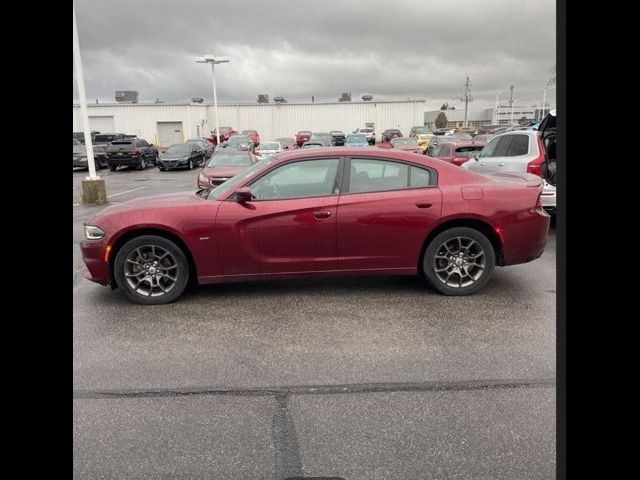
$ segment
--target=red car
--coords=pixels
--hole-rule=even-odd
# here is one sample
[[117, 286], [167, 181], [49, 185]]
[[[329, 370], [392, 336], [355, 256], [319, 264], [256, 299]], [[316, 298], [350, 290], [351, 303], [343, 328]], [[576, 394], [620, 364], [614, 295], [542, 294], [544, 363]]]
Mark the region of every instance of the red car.
[[199, 175], [197, 181], [198, 188], [207, 188], [219, 185], [241, 172], [241, 171], [254, 164], [258, 161], [257, 157], [250, 151], [225, 151], [227, 150], [214, 153], [203, 170]]
[[243, 130], [240, 135], [245, 135], [250, 137], [256, 147], [259, 146], [260, 142], [260, 138], [259, 133], [255, 130]]
[[300, 131], [296, 134], [295, 139], [296, 139], [296, 143], [300, 148], [304, 143], [309, 141], [312, 135], [312, 131]]
[[455, 165], [460, 166], [469, 160], [471, 154], [482, 150], [487, 143], [480, 141], [463, 141], [459, 142], [444, 143], [439, 146], [432, 156], [432, 157], [449, 162]]
[[[239, 133], [231, 127], [220, 127], [220, 144], [225, 143], [233, 135]], [[211, 133], [211, 137], [206, 137], [213, 145], [217, 145], [217, 139], [216, 130], [214, 129]]]
[[294, 277], [350, 275], [424, 275], [435, 290], [448, 295], [466, 295], [478, 291], [488, 282], [496, 265], [507, 266], [531, 261], [543, 255], [550, 218], [541, 206], [542, 178], [532, 174], [479, 174], [421, 155], [394, 150], [334, 147], [288, 151], [265, 159], [213, 189], [145, 197], [111, 206], [93, 215], [85, 225], [85, 239], [80, 243], [88, 280], [122, 289], [130, 300], [143, 304], [164, 304], [180, 297], [190, 280], [209, 283]]

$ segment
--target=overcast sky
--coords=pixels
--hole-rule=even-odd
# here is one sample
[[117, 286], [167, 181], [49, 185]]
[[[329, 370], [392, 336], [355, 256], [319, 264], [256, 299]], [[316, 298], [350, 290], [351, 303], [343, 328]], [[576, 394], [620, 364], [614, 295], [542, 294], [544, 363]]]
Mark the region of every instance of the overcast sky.
[[[542, 102], [544, 83], [555, 74], [555, 0], [314, 0], [74, 0], [88, 102], [113, 102], [115, 90], [137, 90], [141, 101], [187, 101], [194, 96], [212, 100], [211, 74], [209, 65], [195, 63], [194, 58], [208, 53], [230, 57], [230, 63], [216, 67], [218, 102], [255, 102], [259, 93], [285, 97], [289, 102], [302, 101], [336, 101], [342, 92], [350, 92], [354, 101], [364, 94], [373, 94], [374, 100], [419, 98], [439, 107], [445, 100], [458, 109], [466, 75], [471, 79], [472, 109], [495, 104], [496, 93], [501, 92], [501, 103], [508, 101], [510, 85], [514, 85], [515, 104], [531, 105]], [[547, 92], [550, 103], [556, 102], [554, 86]], [[78, 98], [74, 74], [74, 99]]]

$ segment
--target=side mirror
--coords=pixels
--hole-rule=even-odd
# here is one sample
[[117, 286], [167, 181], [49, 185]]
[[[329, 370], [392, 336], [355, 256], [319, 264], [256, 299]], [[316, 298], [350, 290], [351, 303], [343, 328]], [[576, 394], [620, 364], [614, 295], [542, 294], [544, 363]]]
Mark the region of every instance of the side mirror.
[[252, 200], [253, 199], [253, 195], [250, 188], [248, 187], [243, 187], [238, 189], [235, 193], [235, 197], [238, 202], [241, 203], [247, 202]]

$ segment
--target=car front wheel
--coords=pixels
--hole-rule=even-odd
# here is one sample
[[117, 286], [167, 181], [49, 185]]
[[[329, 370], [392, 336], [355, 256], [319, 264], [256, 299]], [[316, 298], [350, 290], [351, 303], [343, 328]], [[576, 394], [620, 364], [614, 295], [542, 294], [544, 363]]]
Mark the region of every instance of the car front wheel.
[[119, 286], [125, 293], [129, 299], [137, 303], [148, 305], [154, 305], [170, 303], [176, 299], [184, 292], [189, 280], [189, 265], [183, 251], [173, 242], [163, 237], [152, 235], [143, 235], [130, 240], [119, 250], [114, 263], [114, 274]]
[[446, 295], [458, 296], [467, 295], [477, 292], [490, 280], [495, 264], [495, 252], [493, 246], [486, 236], [477, 230], [466, 227], [455, 227], [442, 232], [432, 239], [425, 251], [423, 258], [423, 271], [428, 281], [433, 288]]

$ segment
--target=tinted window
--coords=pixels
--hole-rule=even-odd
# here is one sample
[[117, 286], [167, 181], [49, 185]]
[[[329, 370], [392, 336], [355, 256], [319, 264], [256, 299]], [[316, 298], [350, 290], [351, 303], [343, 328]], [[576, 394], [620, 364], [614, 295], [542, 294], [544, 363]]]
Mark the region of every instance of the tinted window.
[[351, 159], [349, 192], [369, 192], [393, 190], [408, 188], [409, 179], [408, 176], [408, 165], [400, 163], [381, 160], [363, 159]]
[[431, 175], [429, 170], [428, 170], [413, 166], [410, 166], [410, 179], [409, 186], [413, 188], [418, 187], [427, 187], [430, 185]]
[[507, 156], [508, 152], [514, 136], [508, 135], [509, 136], [502, 137], [499, 141], [493, 156], [500, 157]]
[[250, 187], [255, 198], [264, 200], [311, 197], [331, 195], [337, 193], [336, 184], [336, 176], [339, 160], [335, 159], [324, 159], [303, 161], [285, 164], [268, 173], [254, 182]]
[[517, 156], [526, 155], [528, 152], [529, 137], [525, 135], [513, 135], [513, 140], [508, 151], [507, 156]]
[[512, 135], [506, 135], [504, 136], [496, 137], [491, 140], [484, 148], [479, 154], [479, 158], [490, 157], [495, 157], [506, 156], [514, 136]]
[[99, 143], [104, 143], [111, 142], [117, 138], [117, 136], [115, 135], [96, 135], [94, 138], [94, 142]]
[[448, 145], [443, 145], [441, 146], [440, 146], [437, 152], [436, 156], [443, 157], [449, 156], [450, 154], [450, 146]]

